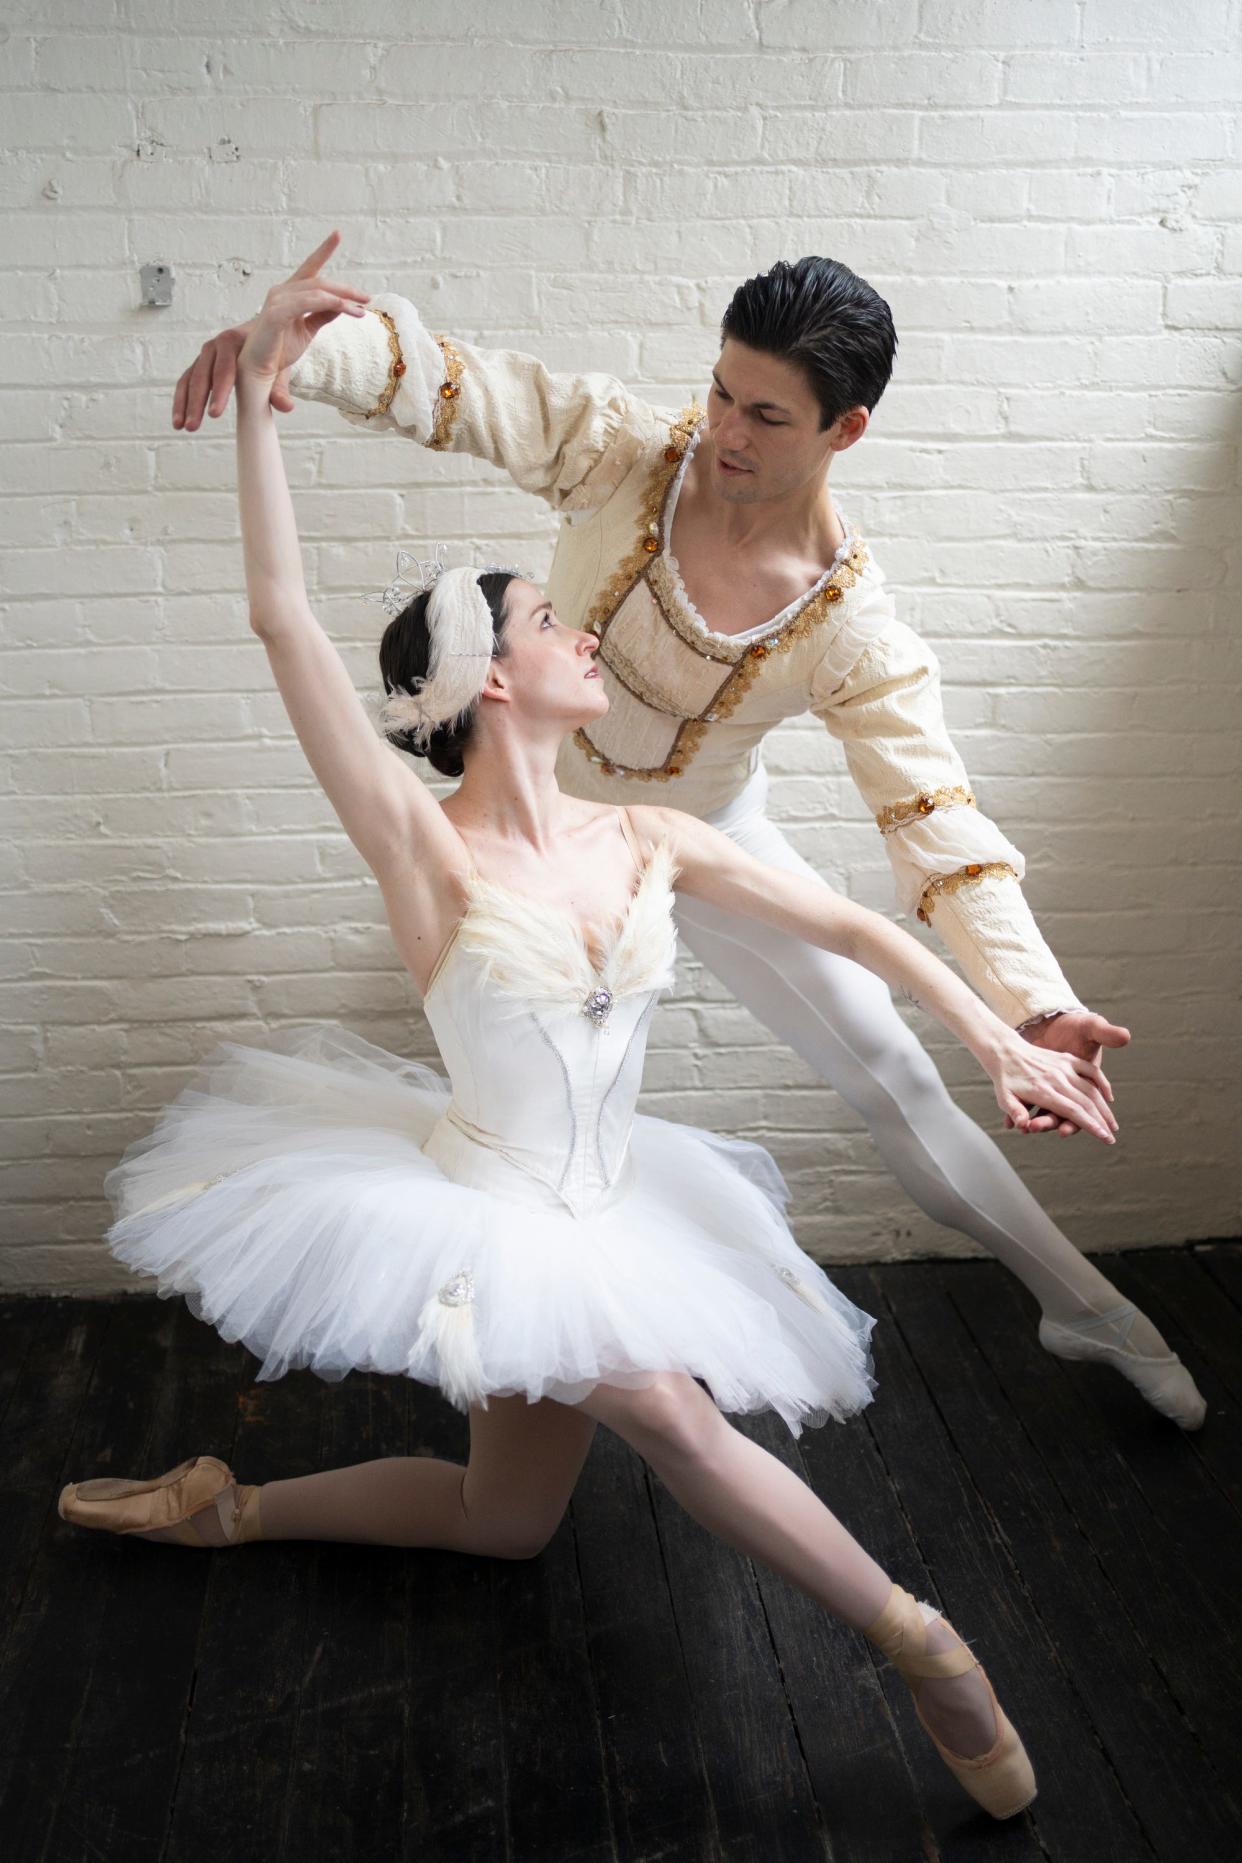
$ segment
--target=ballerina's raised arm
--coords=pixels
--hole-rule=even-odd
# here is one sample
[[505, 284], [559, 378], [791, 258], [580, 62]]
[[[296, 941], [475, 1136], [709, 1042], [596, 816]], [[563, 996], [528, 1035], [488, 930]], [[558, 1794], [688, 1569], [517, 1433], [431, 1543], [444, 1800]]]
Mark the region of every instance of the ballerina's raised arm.
[[[402, 915], [415, 943], [432, 952], [441, 945], [457, 912], [452, 879], [463, 874], [468, 860], [462, 840], [427, 787], [376, 732], [341, 657], [309, 606], [290, 490], [270, 404], [272, 383], [307, 347], [320, 327], [340, 314], [363, 315], [367, 294], [346, 284], [330, 283], [314, 275], [338, 236], [334, 234], [286, 280], [272, 288], [237, 360], [237, 448], [238, 492], [250, 626], [264, 646], [288, 715], [311, 767], [351, 842], [382, 882], [400, 873], [406, 908]], [[417, 969], [420, 958], [407, 944], [402, 954]]]

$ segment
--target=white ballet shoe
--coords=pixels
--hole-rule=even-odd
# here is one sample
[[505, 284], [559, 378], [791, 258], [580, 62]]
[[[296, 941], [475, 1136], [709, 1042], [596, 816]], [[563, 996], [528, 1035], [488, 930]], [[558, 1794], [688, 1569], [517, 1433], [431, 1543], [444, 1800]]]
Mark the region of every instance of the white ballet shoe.
[[1138, 1309], [1128, 1301], [1104, 1312], [1065, 1322], [1041, 1317], [1038, 1330], [1039, 1342], [1050, 1354], [1066, 1360], [1089, 1360], [1107, 1363], [1129, 1380], [1156, 1410], [1186, 1430], [1200, 1429], [1206, 1417], [1206, 1404], [1184, 1364], [1176, 1354], [1142, 1355], [1128, 1345], [1128, 1334]]

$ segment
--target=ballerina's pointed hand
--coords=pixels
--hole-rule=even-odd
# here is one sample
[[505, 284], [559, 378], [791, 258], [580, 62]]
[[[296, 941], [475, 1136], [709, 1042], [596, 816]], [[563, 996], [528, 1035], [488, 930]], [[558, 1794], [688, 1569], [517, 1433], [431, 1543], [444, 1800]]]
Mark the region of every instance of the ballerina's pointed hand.
[[320, 269], [340, 241], [336, 230], [311, 253], [290, 277], [270, 289], [238, 357], [237, 372], [269, 383], [295, 363], [307, 349], [319, 329], [343, 312], [362, 317], [370, 294], [348, 285], [323, 279]]

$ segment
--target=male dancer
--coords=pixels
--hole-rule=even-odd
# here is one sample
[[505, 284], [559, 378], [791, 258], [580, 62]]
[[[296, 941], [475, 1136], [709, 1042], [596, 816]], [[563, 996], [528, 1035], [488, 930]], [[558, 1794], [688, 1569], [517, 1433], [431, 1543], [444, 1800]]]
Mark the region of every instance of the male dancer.
[[[811, 710], [843, 744], [850, 772], [884, 836], [901, 905], [935, 927], [991, 1008], [1033, 1041], [1095, 1058], [1130, 1035], [1077, 1001], [1022, 896], [1023, 857], [978, 808], [942, 717], [937, 659], [896, 614], [870, 549], [835, 505], [828, 484], [832, 458], [860, 440], [891, 373], [896, 340], [888, 304], [844, 265], [816, 256], [777, 266], [739, 286], [726, 311], [706, 410], [658, 411], [608, 375], [554, 373], [525, 353], [488, 349], [427, 331], [412, 303], [393, 292], [371, 296], [365, 317], [336, 316], [336, 288], [319, 274], [340, 240], [335, 230], [295, 272], [324, 287], [323, 324], [301, 360], [276, 382], [273, 405], [291, 411], [290, 394], [335, 405], [351, 424], [395, 429], [430, 449], [484, 457], [563, 516], [547, 589], [559, 616], [600, 635], [597, 662], [610, 697], [608, 714], [565, 746], [557, 777], [568, 793], [611, 803], [662, 801], [700, 815], [768, 862], [814, 875], [766, 815], [761, 740], [775, 723]], [[990, 1140], [951, 1100], [929, 1058], [895, 1012], [884, 984], [858, 965], [689, 899], [678, 905], [679, 932], [705, 965], [859, 1111], [899, 1182], [934, 1218], [975, 1238], [1007, 1265], [1040, 1303], [1040, 1343], [1058, 1356], [1108, 1362], [1184, 1429], [1200, 1426], [1206, 1409], [1190, 1375], [1153, 1325], [1056, 1228]], [[225, 408], [248, 323], [212, 338], [176, 384], [172, 425], [192, 431]], [[1075, 1131], [1044, 1114], [1031, 1129]]]

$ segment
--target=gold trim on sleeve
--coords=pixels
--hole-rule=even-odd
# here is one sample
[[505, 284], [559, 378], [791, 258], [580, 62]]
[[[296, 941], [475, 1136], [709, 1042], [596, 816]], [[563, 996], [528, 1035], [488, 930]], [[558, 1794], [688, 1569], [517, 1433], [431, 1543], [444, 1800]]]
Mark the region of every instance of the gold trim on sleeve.
[[937, 809], [956, 805], [976, 807], [976, 799], [972, 792], [962, 786], [946, 786], [916, 796], [884, 808], [876, 816], [876, 824], [882, 834], [888, 834], [929, 815]]
[[925, 887], [915, 916], [923, 923], [930, 924], [936, 897], [942, 894], [953, 894], [965, 886], [975, 884], [985, 878], [1008, 874], [1017, 881], [1018, 875], [1010, 864], [1004, 862], [970, 863], [961, 869], [935, 878]]
[[452, 435], [459, 411], [463, 370], [462, 358], [450, 340], [442, 335], [436, 335], [435, 339], [441, 350], [445, 363], [445, 379], [439, 387], [433, 430], [426, 444], [430, 450], [441, 450], [447, 446]]
[[394, 396], [400, 379], [404, 374], [406, 366], [402, 357], [398, 332], [394, 321], [388, 312], [375, 309], [374, 314], [380, 319], [385, 328], [390, 351], [390, 362], [388, 378], [374, 408], [365, 415], [370, 419], [387, 412]]

